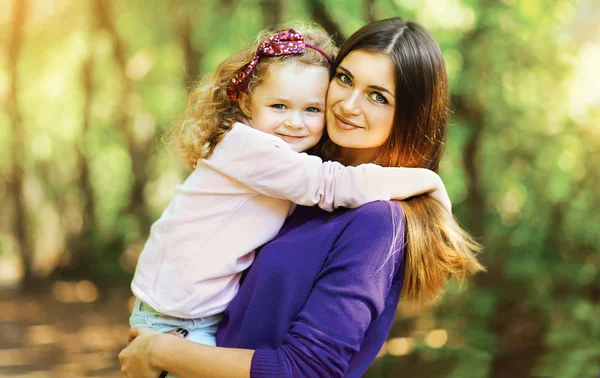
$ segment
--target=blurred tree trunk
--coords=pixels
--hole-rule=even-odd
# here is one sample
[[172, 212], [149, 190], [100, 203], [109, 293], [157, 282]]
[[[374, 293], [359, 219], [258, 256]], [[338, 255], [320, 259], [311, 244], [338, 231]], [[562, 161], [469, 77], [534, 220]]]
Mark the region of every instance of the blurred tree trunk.
[[120, 77], [120, 81], [123, 85], [123, 89], [119, 103], [120, 105], [116, 118], [119, 127], [126, 137], [128, 151], [131, 158], [134, 180], [127, 207], [127, 211], [134, 214], [138, 221], [142, 232], [148, 232], [151, 224], [151, 219], [146, 204], [144, 192], [145, 184], [147, 181], [147, 163], [150, 156], [152, 139], [151, 137], [146, 141], [141, 143], [136, 140], [136, 136], [133, 130], [133, 121], [131, 113], [127, 108], [127, 105], [135, 93], [133, 81], [128, 76], [126, 71], [127, 63], [127, 59], [124, 42], [118, 34], [113, 22], [112, 16], [109, 7], [108, 0], [96, 0], [95, 3], [96, 12], [100, 28], [106, 30], [109, 34], [112, 40], [113, 46], [113, 54], [119, 68]]
[[319, 24], [330, 34], [337, 45], [340, 46], [344, 42], [345, 38], [339, 26], [332, 17], [327, 11], [324, 2], [321, 0], [307, 0], [307, 4], [313, 20]]
[[[519, 296], [522, 291], [522, 282], [510, 279], [505, 272], [505, 256], [497, 252], [493, 254], [483, 253], [482, 259], [489, 272], [477, 276], [476, 280], [481, 287], [488, 290], [496, 288], [502, 283], [502, 292], [498, 294], [499, 300], [494, 313], [489, 322], [489, 327], [497, 338], [500, 349], [494, 356], [491, 365], [490, 378], [528, 377], [538, 358], [544, 353], [544, 338], [548, 329], [540, 309], [530, 306], [525, 306]], [[485, 217], [486, 201], [482, 185], [481, 170], [481, 153], [487, 109], [480, 99], [482, 95], [477, 92], [477, 86], [472, 84], [470, 90], [454, 97], [453, 101], [458, 115], [471, 130], [463, 152], [467, 181], [467, 203], [469, 210], [469, 231], [485, 245], [485, 236], [486, 226]], [[488, 43], [490, 29], [486, 26], [494, 23], [490, 19], [492, 12], [499, 12], [493, 3], [483, 1], [481, 5], [482, 12], [477, 25], [460, 43], [459, 50], [463, 58], [463, 73], [462, 80], [466, 80], [470, 83], [493, 81], [491, 68], [492, 64], [487, 60], [491, 55], [487, 50], [492, 48]]]
[[234, 4], [235, 4], [236, 0], [219, 0], [219, 8], [222, 10], [227, 10], [233, 8]]
[[[192, 13], [185, 11], [181, 12], [179, 0], [171, 0], [168, 4], [168, 10], [176, 28], [176, 35], [178, 35], [184, 56], [185, 71], [184, 78], [184, 85], [188, 93], [192, 91], [201, 74], [201, 63], [204, 59], [203, 52], [203, 48], [195, 48], [193, 42], [193, 25], [198, 22], [196, 12]], [[207, 9], [202, 9], [197, 13], [205, 13]], [[204, 7], [200, 3], [198, 7]], [[232, 4], [226, 4], [228, 8]]]
[[[78, 187], [80, 188], [83, 205], [82, 211], [82, 228], [75, 233], [69, 232], [67, 241], [69, 256], [65, 254], [61, 260], [61, 264], [54, 273], [61, 276], [83, 276], [88, 277], [90, 272], [93, 268], [93, 261], [92, 254], [95, 247], [94, 234], [97, 226], [95, 210], [96, 206], [96, 200], [90, 176], [90, 168], [88, 160], [85, 154], [86, 141], [91, 122], [91, 110], [94, 92], [93, 81], [94, 58], [91, 52], [83, 64], [81, 78], [82, 78], [84, 99], [81, 137], [82, 143], [77, 147], [78, 173]], [[63, 262], [67, 259], [67, 265]]]
[[492, 330], [498, 335], [500, 349], [494, 355], [490, 371], [490, 378], [523, 377], [529, 377], [539, 357], [543, 355], [545, 348], [545, 335], [548, 329], [544, 319], [545, 315], [538, 309], [526, 306], [522, 302], [522, 298], [504, 298], [502, 302], [498, 305], [491, 323]]
[[260, 4], [263, 16], [263, 28], [269, 27], [282, 22], [282, 4], [284, 0], [261, 0]]
[[8, 112], [12, 127], [12, 163], [11, 176], [9, 180], [9, 191], [14, 199], [13, 216], [14, 233], [23, 271], [21, 282], [21, 289], [26, 292], [33, 286], [34, 278], [32, 270], [32, 263], [34, 250], [29, 240], [27, 221], [27, 208], [24, 197], [24, 171], [23, 166], [25, 150], [22, 117], [19, 109], [18, 98], [19, 89], [18, 82], [18, 65], [23, 41], [27, 2], [26, 0], [14, 0], [11, 27], [11, 35], [8, 42], [8, 49], [7, 53], [9, 62], [8, 68], [9, 72]]
[[367, 23], [369, 23], [373, 22], [377, 20], [376, 13], [376, 4], [375, 0], [365, 0], [364, 3], [364, 18]]
[[192, 41], [193, 23], [192, 18], [188, 15], [182, 19], [179, 25], [179, 35], [184, 52], [185, 66], [185, 75], [184, 79], [185, 83], [185, 87], [188, 92], [193, 91], [194, 84], [199, 78], [201, 73], [200, 68], [200, 64], [203, 59], [201, 51], [194, 48]]
[[[458, 116], [465, 119], [470, 127], [470, 135], [463, 151], [463, 160], [465, 165], [467, 184], [467, 204], [469, 211], [468, 227], [470, 232], [481, 241], [484, 240], [485, 232], [485, 201], [483, 188], [481, 187], [480, 168], [478, 163], [482, 138], [483, 127], [485, 120], [485, 110], [482, 105], [477, 102], [476, 93], [472, 93], [467, 96], [463, 95], [453, 97], [454, 105]], [[465, 71], [470, 70], [473, 62], [469, 61], [469, 53], [465, 51]]]
[[90, 168], [88, 160], [84, 152], [87, 139], [87, 134], [90, 128], [91, 120], [91, 111], [94, 92], [93, 81], [94, 57], [91, 53], [84, 64], [82, 74], [83, 80], [84, 98], [82, 134], [83, 146], [79, 146], [78, 153], [79, 181], [79, 186], [82, 190], [84, 199], [83, 218], [83, 228], [81, 234], [84, 239], [89, 239], [96, 228], [96, 221], [95, 206], [96, 200], [90, 176]]
[[[467, 223], [469, 232], [481, 242], [485, 241], [485, 199], [480, 174], [479, 159], [485, 121], [485, 107], [481, 102], [475, 88], [472, 84], [470, 92], [453, 95], [452, 102], [458, 117], [464, 119], [470, 133], [463, 152], [463, 159], [465, 166], [467, 185], [467, 204], [469, 215]], [[485, 65], [478, 53], [477, 48], [487, 45], [484, 39], [485, 30], [482, 21], [459, 43], [458, 50], [463, 58], [463, 79], [474, 83], [484, 79], [481, 74], [486, 72], [481, 67]], [[490, 262], [484, 254], [483, 258], [486, 265]], [[484, 17], [485, 10], [481, 16]]]

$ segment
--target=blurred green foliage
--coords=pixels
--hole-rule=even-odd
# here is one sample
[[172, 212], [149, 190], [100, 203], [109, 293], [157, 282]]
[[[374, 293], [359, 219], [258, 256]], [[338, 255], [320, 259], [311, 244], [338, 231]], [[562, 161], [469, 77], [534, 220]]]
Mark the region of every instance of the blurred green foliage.
[[[41, 280], [88, 278], [103, 286], [126, 285], [151, 224], [169, 201], [174, 186], [187, 174], [181, 161], [163, 143], [166, 132], [185, 104], [188, 90], [200, 74], [211, 71], [223, 59], [254, 38], [259, 29], [271, 22], [312, 18], [344, 38], [368, 21], [398, 15], [421, 23], [431, 31], [443, 49], [452, 87], [453, 113], [446, 152], [440, 172], [453, 199], [457, 216], [485, 245], [484, 261], [490, 271], [471, 281], [465, 291], [453, 287], [432, 313], [414, 313], [402, 307], [389, 338], [401, 340], [402, 349], [386, 348], [368, 373], [370, 377], [524, 377], [529, 376], [596, 377], [600, 370], [600, 220], [598, 193], [600, 170], [600, 78], [597, 72], [600, 55], [599, 5], [591, 0], [404, 0], [354, 1], [320, 0], [205, 1], [15, 0], [0, 2], [0, 99], [3, 105], [0, 111], [0, 267], [26, 289]], [[447, 340], [437, 346], [431, 331], [446, 331]]]

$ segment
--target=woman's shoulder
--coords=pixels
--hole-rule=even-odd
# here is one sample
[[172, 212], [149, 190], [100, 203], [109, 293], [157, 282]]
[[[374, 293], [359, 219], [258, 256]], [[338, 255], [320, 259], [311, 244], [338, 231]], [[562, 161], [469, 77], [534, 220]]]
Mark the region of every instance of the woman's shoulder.
[[404, 216], [401, 205], [396, 201], [374, 201], [348, 211], [352, 217], [352, 218], [367, 221], [372, 221], [379, 225], [381, 222], [390, 221], [394, 224], [404, 223]]
[[[337, 246], [330, 255], [331, 259], [346, 261], [357, 259], [356, 262], [369, 274], [379, 271], [381, 267], [385, 265], [393, 271], [400, 265], [405, 243], [405, 226], [404, 215], [401, 205], [395, 201], [375, 201], [354, 209], [345, 211], [338, 221], [340, 225], [340, 232], [336, 238], [335, 246]], [[365, 252], [370, 258], [365, 260]]]
[[315, 206], [311, 207], [303, 206], [297, 206], [295, 210], [290, 218], [301, 221], [321, 219], [317, 224], [327, 225], [327, 233], [340, 234], [351, 232], [368, 233], [395, 234], [400, 229], [404, 229], [404, 214], [400, 205], [395, 201], [374, 201], [353, 209], [343, 208], [337, 208], [332, 212], [328, 212]]
[[368, 240], [369, 243], [382, 243], [384, 244], [400, 242], [404, 239], [404, 232], [405, 226], [404, 215], [401, 205], [395, 201], [374, 201], [354, 209], [346, 210], [339, 216], [337, 221], [340, 225], [341, 231], [340, 237], [347, 239], [359, 238]]

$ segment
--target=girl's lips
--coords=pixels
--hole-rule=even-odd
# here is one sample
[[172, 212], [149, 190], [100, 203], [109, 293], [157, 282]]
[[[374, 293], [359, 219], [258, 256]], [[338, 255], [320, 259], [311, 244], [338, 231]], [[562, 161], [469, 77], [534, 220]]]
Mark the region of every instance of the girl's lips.
[[361, 127], [355, 125], [350, 123], [348, 123], [339, 118], [336, 114], [335, 116], [334, 114], [336, 126], [341, 129], [344, 130], [349, 130], [347, 131], [361, 129]]
[[292, 136], [280, 134], [277, 134], [280, 138], [289, 143], [293, 143], [303, 139], [305, 138], [301, 136]]

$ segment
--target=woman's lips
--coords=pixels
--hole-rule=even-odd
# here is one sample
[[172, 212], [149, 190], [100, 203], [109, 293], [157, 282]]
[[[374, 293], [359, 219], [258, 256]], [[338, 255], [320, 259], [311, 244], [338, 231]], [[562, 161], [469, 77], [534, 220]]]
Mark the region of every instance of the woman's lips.
[[363, 129], [362, 128], [343, 119], [334, 114], [336, 126], [341, 129], [344, 130], [348, 130], [348, 131], [352, 130]]

